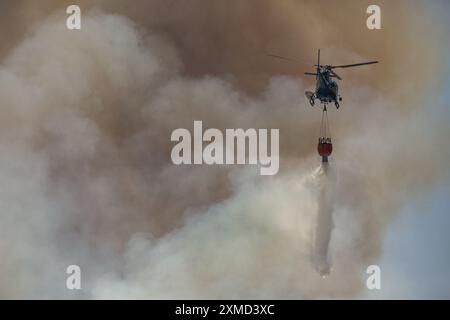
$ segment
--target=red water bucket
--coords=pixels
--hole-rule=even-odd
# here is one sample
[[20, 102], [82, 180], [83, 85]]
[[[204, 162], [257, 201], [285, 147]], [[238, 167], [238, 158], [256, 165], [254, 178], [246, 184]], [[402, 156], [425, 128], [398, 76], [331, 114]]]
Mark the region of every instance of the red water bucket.
[[318, 151], [319, 155], [323, 157], [327, 157], [331, 155], [332, 151], [332, 144], [331, 142], [321, 141], [318, 144]]

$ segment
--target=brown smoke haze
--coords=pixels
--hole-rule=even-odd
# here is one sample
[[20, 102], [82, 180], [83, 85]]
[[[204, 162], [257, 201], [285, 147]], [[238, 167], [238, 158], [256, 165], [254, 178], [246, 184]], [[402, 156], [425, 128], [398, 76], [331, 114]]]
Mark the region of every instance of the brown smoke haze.
[[[383, 30], [370, 32], [365, 26], [367, 1], [297, 1], [291, 0], [79, 1], [83, 12], [81, 31], [68, 31], [65, 26], [65, 8], [72, 1], [1, 1], [0, 130], [0, 298], [336, 298], [359, 297], [364, 294], [366, 266], [377, 262], [386, 226], [405, 202], [446, 177], [450, 155], [447, 147], [449, 127], [437, 114], [427, 112], [428, 103], [441, 88], [440, 81], [445, 75], [439, 63], [448, 53], [448, 45], [440, 42], [444, 29], [430, 23], [435, 12], [422, 1], [381, 1]], [[333, 264], [333, 272], [323, 280], [313, 267], [311, 253], [321, 197], [317, 179], [320, 163], [315, 148], [319, 131], [320, 111], [309, 108], [303, 92], [313, 87], [313, 81], [302, 77], [303, 71], [313, 71], [317, 49], [322, 48], [324, 63], [337, 64], [377, 59], [378, 65], [340, 72], [343, 101], [340, 111], [329, 111], [335, 149], [331, 164], [336, 174], [334, 224], [328, 253]], [[170, 133], [179, 127], [192, 130], [193, 120], [202, 120], [206, 128], [280, 128], [280, 173], [273, 177], [260, 177], [255, 167], [231, 166], [174, 166], [170, 160]], [[83, 291], [74, 293], [65, 289], [66, 267], [73, 264], [81, 265]], [[270, 58], [265, 53], [281, 54], [301, 61], [299, 66]]]

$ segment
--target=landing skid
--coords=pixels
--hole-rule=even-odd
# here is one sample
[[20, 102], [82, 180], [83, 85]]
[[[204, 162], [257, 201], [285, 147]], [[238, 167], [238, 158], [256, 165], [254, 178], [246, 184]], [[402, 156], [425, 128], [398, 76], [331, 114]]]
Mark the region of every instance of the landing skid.
[[316, 98], [314, 93], [310, 91], [306, 91], [305, 94], [305, 95], [308, 99], [311, 106], [314, 107], [315, 103], [315, 100]]
[[[311, 106], [314, 107], [315, 105], [315, 101], [317, 98], [314, 92], [308, 91], [306, 91], [305, 94]], [[337, 97], [339, 98], [335, 100], [334, 99], [334, 104], [337, 110], [338, 108], [339, 110], [340, 106], [339, 102], [343, 100], [342, 99], [341, 97]], [[332, 99], [320, 99], [320, 101], [325, 107], [328, 103], [332, 103], [333, 101]]]

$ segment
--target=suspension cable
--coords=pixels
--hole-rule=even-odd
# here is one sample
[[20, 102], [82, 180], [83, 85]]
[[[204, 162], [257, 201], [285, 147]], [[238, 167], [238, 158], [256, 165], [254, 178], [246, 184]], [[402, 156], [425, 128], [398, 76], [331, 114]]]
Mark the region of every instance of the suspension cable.
[[320, 134], [320, 138], [330, 138], [331, 140], [331, 134], [330, 130], [329, 125], [328, 115], [326, 106], [325, 105], [322, 113], [322, 117], [320, 131], [319, 136]]
[[327, 110], [325, 110], [326, 124], [326, 132], [327, 138], [330, 138], [331, 140], [331, 133], [329, 123]]

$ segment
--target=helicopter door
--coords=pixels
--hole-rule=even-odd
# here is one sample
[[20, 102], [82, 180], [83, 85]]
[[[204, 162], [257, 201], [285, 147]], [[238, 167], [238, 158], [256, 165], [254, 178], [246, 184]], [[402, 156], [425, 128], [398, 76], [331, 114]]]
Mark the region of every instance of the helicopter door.
[[336, 82], [335, 81], [331, 81], [329, 87], [330, 89], [333, 93], [334, 94], [337, 96], [338, 90], [338, 86]]

